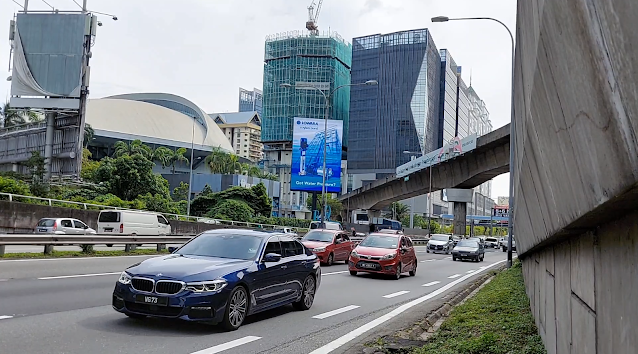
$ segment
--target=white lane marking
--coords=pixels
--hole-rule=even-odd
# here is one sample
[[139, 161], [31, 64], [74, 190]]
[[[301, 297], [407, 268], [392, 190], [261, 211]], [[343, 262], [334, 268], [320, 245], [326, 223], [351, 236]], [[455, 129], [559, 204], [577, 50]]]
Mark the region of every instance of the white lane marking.
[[433, 259], [430, 259], [421, 261], [422, 262], [428, 262], [437, 261]]
[[335, 271], [337, 272], [322, 273], [322, 276], [337, 274], [347, 273], [350, 271]]
[[190, 354], [213, 354], [218, 353], [252, 342], [261, 339], [261, 337], [251, 336], [247, 336], [242, 338], [225, 343], [218, 345], [205, 349], [192, 353]]
[[385, 298], [392, 298], [406, 294], [410, 292], [411, 291], [401, 291], [397, 292], [383, 296]]
[[321, 314], [312, 317], [312, 318], [319, 319], [323, 319], [336, 315], [352, 310], [353, 310], [360, 307], [361, 306], [354, 305], [350, 305], [345, 307], [331, 311]]
[[472, 273], [476, 271], [477, 270], [470, 270], [465, 273]]
[[[465, 276], [446, 285], [424, 296], [407, 303], [376, 319], [367, 323], [360, 327], [325, 345], [309, 353], [310, 354], [328, 354], [347, 343], [353, 340], [372, 329], [390, 320], [411, 308], [437, 296], [443, 293], [458, 284], [472, 277], [480, 272], [466, 275]], [[506, 262], [506, 259], [492, 264], [485, 269], [500, 264]]]
[[457, 278], [461, 276], [461, 274], [454, 274], [456, 275], [452, 275], [447, 278], [452, 279]]
[[440, 283], [440, 281], [432, 281], [434, 282], [427, 283], [422, 285], [422, 286], [427, 287], [435, 285]]
[[[156, 255], [142, 255], [120, 256], [116, 256], [94, 257], [87, 257], [51, 258], [27, 259], [2, 260], [0, 260], [0, 263], [11, 262], [25, 262], [48, 261], [55, 261], [78, 260], [94, 260], [107, 259], [128, 258], [151, 257], [155, 257], [165, 255], [167, 254], [158, 254]], [[9, 257], [11, 253], [5, 253], [5, 257]]]
[[69, 278], [90, 277], [99, 276], [112, 275], [121, 274], [121, 272], [112, 272], [110, 273], [104, 273], [88, 274], [76, 275], [56, 276], [46, 277], [36, 278], [39, 280], [63, 279]]
[[5, 316], [0, 316], [0, 320], [6, 319], [10, 319], [14, 317], [13, 316], [9, 316], [3, 315]]
[[445, 257], [447, 258], [443, 258], [446, 259], [452, 259], [452, 257]]

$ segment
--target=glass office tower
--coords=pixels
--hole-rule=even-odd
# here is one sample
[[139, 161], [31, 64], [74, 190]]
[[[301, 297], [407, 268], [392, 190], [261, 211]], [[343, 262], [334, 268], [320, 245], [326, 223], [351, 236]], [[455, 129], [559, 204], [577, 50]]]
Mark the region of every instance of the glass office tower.
[[438, 144], [439, 118], [440, 72], [441, 60], [437, 49], [427, 28], [386, 34], [372, 35], [353, 39], [352, 82], [364, 82], [368, 80], [378, 80], [379, 86], [374, 88], [364, 86], [352, 87], [350, 105], [350, 125], [348, 141], [348, 173], [353, 175], [354, 188], [361, 184], [361, 177], [365, 180], [373, 180], [395, 172], [396, 167], [410, 160], [411, 155], [402, 153], [408, 151], [422, 154], [434, 150]]

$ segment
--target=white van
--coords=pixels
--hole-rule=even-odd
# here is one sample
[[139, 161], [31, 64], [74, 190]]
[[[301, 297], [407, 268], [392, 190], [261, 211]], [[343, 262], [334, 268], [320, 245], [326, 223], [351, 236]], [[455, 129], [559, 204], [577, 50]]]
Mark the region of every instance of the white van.
[[[325, 221], [325, 229], [328, 230], [344, 230], [344, 229], [341, 223], [337, 222], [329, 221]], [[321, 222], [319, 221], [312, 221], [310, 225], [310, 229], [317, 229], [321, 228]]]
[[98, 216], [97, 231], [98, 234], [113, 234], [149, 236], [167, 235], [171, 233], [171, 226], [167, 219], [160, 213], [138, 211], [120, 210], [102, 210]]

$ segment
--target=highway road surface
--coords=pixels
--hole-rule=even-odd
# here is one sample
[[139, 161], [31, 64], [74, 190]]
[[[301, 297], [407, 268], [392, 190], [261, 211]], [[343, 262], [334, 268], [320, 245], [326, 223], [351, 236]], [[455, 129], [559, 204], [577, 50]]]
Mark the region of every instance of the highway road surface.
[[40, 353], [55, 354], [115, 353], [230, 354], [263, 353], [292, 354], [315, 354], [342, 353], [365, 337], [402, 318], [419, 307], [442, 298], [452, 289], [456, 289], [489, 269], [503, 264], [507, 255], [499, 251], [486, 253], [484, 262], [453, 262], [450, 255], [426, 253], [424, 247], [417, 247], [417, 256], [420, 261], [416, 277], [405, 275], [399, 280], [367, 275], [350, 276], [344, 263], [322, 267], [322, 281], [312, 308], [307, 311], [295, 311], [290, 306], [249, 317], [244, 325], [235, 332], [224, 332], [215, 326], [188, 323], [180, 321], [148, 319], [134, 320], [114, 311], [110, 305], [112, 290], [120, 272], [131, 265], [149, 256], [36, 260], [0, 260], [0, 354]]

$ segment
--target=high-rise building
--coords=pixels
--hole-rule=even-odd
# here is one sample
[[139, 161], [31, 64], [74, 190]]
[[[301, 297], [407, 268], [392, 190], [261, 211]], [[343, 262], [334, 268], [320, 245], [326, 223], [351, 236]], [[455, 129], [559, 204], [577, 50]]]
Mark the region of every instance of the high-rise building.
[[261, 90], [255, 88], [252, 91], [241, 88], [239, 88], [239, 112], [257, 112], [261, 117], [262, 113], [263, 99], [263, 94]]
[[447, 49], [442, 49], [440, 52], [441, 61], [440, 104], [439, 127], [438, 143], [437, 148], [446, 145], [450, 140], [456, 136], [463, 138], [469, 135], [469, 120], [470, 104], [467, 93], [467, 88], [461, 76], [462, 72], [461, 66], [458, 66]]
[[250, 112], [216, 113], [209, 115], [215, 122], [223, 132], [233, 147], [235, 154], [255, 162], [261, 161], [263, 153], [263, 147], [261, 141], [261, 119], [257, 111]]
[[350, 125], [348, 143], [348, 173], [352, 175], [352, 184], [349, 188], [357, 188], [369, 181], [375, 180], [394, 173], [397, 166], [409, 161], [411, 156], [404, 151], [414, 154], [423, 154], [438, 148], [440, 77], [441, 59], [428, 29], [419, 29], [386, 34], [377, 34], [353, 39], [352, 82], [364, 82], [368, 80], [378, 80], [379, 86], [373, 89], [364, 85], [351, 88], [350, 115]]
[[[306, 206], [307, 192], [290, 191], [292, 150], [293, 121], [295, 117], [323, 119], [326, 115], [326, 102], [324, 95], [328, 96], [328, 119], [343, 120], [344, 134], [342, 145], [347, 146], [347, 137], [349, 117], [350, 87], [345, 87], [330, 95], [333, 90], [342, 85], [350, 84], [350, 72], [352, 57], [352, 46], [346, 42], [335, 32], [317, 35], [312, 35], [299, 32], [289, 32], [284, 34], [271, 36], [266, 41], [265, 45], [263, 93], [262, 140], [264, 144], [264, 167], [280, 176], [282, 190], [280, 204], [276, 213], [281, 216], [304, 218], [308, 216], [310, 212]], [[309, 85], [320, 88], [322, 92], [309, 88]], [[293, 87], [281, 87], [284, 83]]]

